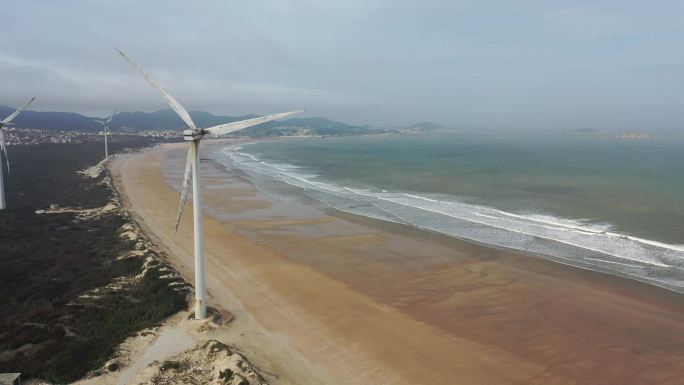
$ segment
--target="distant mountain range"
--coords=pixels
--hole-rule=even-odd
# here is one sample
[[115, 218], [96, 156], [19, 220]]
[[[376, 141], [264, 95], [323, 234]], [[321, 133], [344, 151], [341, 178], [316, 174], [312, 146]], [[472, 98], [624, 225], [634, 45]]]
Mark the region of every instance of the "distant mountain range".
[[[238, 135], [257, 136], [312, 135], [337, 136], [374, 133], [378, 131], [368, 127], [354, 126], [320, 117], [311, 118], [295, 118], [270, 122], [241, 131]], [[90, 117], [68, 112], [47, 112], [25, 111], [14, 120], [17, 127], [49, 130], [54, 131], [63, 130], [67, 131], [96, 132], [101, 131], [101, 126]], [[113, 132], [132, 132], [162, 130], [181, 130], [186, 127], [184, 123], [171, 109], [167, 109], [149, 113], [145, 112], [120, 112], [115, 115], [110, 126]], [[254, 117], [258, 115], [232, 116], [221, 116], [202, 111], [192, 111], [191, 115], [196, 124], [200, 127], [206, 127]], [[15, 109], [0, 105], [0, 118], [8, 115]]]
[[[243, 130], [235, 134], [242, 136], [330, 136], [357, 135], [379, 133], [407, 133], [435, 131], [443, 127], [431, 122], [418, 123], [402, 128], [383, 129], [351, 125], [319, 117], [311, 118], [293, 118], [280, 121], [273, 121]], [[101, 131], [101, 126], [90, 117], [70, 112], [47, 112], [25, 111], [14, 120], [17, 127], [22, 128], [44, 129], [50, 131], [64, 131], [97, 132]], [[170, 109], [166, 109], [149, 113], [145, 112], [121, 112], [116, 114], [112, 120], [110, 127], [113, 132], [127, 132], [131, 133], [143, 131], [168, 130], [181, 130], [185, 128], [184, 122]], [[219, 124], [255, 117], [258, 115], [230, 116], [216, 115], [202, 111], [194, 111], [190, 113], [195, 123], [200, 127], [208, 127]], [[0, 105], [0, 117], [6, 116], [13, 112], [13, 108]]]
[[[69, 130], [87, 132], [96, 132], [100, 130], [101, 126], [90, 118], [76, 113], [64, 112], [39, 112], [26, 110], [11, 122], [17, 127], [22, 128], [30, 128], [52, 130], [56, 131], [63, 130]], [[16, 109], [4, 106], [0, 106], [0, 117], [4, 118], [13, 112]]]

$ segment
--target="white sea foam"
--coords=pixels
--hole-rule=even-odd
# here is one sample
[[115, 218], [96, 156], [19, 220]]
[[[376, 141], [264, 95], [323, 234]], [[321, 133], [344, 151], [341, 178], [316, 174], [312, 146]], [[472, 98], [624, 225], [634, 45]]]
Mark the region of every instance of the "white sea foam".
[[287, 164], [269, 162], [247, 153], [241, 148], [229, 147], [223, 150], [228, 165], [238, 168], [258, 179], [273, 180], [300, 188], [304, 193], [323, 203], [339, 210], [383, 220], [410, 225], [419, 228], [473, 241], [530, 252], [536, 255], [543, 255], [560, 262], [616, 273], [679, 291], [684, 291], [684, 245], [669, 244], [618, 233], [612, 230], [609, 224], [590, 223], [586, 220], [559, 218], [543, 213], [512, 213], [485, 206], [466, 203], [453, 196], [429, 195], [345, 186], [327, 181], [303, 168]]

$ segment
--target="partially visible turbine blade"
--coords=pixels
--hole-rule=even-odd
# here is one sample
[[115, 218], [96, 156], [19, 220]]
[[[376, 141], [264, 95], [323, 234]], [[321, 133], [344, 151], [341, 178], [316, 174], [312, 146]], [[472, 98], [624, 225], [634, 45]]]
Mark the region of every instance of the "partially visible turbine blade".
[[166, 101], [169, 105], [181, 118], [190, 128], [195, 129], [197, 128], [186, 109], [168, 93], [153, 79], [136, 63], [127, 56], [122, 51], [117, 48], [115, 48], [117, 52], [137, 70], [143, 77]]
[[306, 110], [297, 110], [288, 112], [269, 115], [225, 124], [214, 126], [209, 128], [203, 129], [204, 132], [215, 135], [221, 135], [226, 134], [263, 123], [270, 121], [287, 117], [304, 112]]
[[114, 111], [104, 122], [104, 124], [109, 124], [113, 118], [113, 117], [116, 113], [117, 112], [115, 109]]
[[30, 104], [35, 100], [35, 97], [33, 97], [21, 107], [7, 117], [0, 123], [5, 124], [6, 124], [10, 122], [18, 115]]
[[[6, 130], [4, 129], [0, 129], [0, 150], [3, 152], [6, 164], [8, 175], [10, 175], [10, 164], [7, 151], [7, 147], [5, 141], [5, 134]], [[1, 162], [0, 160], [0, 167], [2, 167]]]
[[187, 153], [186, 162], [180, 200], [177, 216], [175, 227], [174, 234], [177, 233], [178, 228], [181, 220], [182, 215], [189, 191], [190, 184], [192, 176], [192, 148], [189, 148]]
[[106, 124], [105, 123], [104, 121], [99, 119], [92, 118], [90, 119], [102, 125]]

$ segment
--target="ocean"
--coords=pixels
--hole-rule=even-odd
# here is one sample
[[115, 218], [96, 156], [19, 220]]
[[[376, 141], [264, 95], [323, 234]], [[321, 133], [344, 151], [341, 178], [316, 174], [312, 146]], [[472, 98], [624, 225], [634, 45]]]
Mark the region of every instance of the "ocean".
[[627, 277], [684, 293], [684, 140], [680, 138], [656, 138], [645, 140], [624, 140], [610, 136], [576, 133], [458, 133], [291, 139], [226, 146], [216, 158], [228, 167], [241, 170], [260, 188], [313, 199], [322, 205], [353, 214], [401, 224], [483, 244], [521, 251], [529, 255], [579, 267]]

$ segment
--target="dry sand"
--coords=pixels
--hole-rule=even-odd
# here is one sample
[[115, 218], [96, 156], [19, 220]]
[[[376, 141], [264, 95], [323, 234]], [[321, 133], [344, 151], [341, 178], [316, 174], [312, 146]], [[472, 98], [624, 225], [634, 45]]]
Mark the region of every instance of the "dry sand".
[[[274, 384], [667, 384], [679, 384], [684, 375], [684, 303], [680, 296], [645, 285], [415, 231], [348, 216], [298, 212], [293, 214], [276, 201], [263, 196], [235, 175], [229, 183], [213, 171], [223, 171], [204, 161], [207, 204], [236, 212], [231, 219], [219, 212], [205, 216], [207, 281], [210, 304], [233, 312], [237, 318], [230, 326], [212, 331], [208, 337], [237, 345], [253, 364], [274, 375], [265, 379]], [[162, 177], [162, 164], [179, 146], [163, 146], [140, 154], [118, 156], [113, 165], [115, 177], [119, 176], [130, 209], [137, 214], [150, 235], [159, 239], [177, 260], [170, 262], [192, 283], [192, 215], [185, 216], [178, 235], [172, 236], [178, 195]]]

